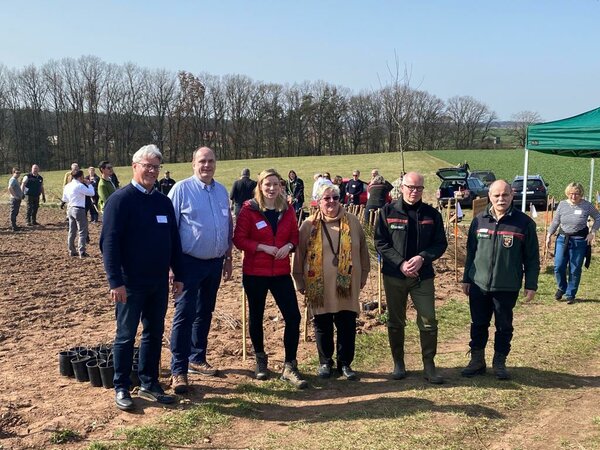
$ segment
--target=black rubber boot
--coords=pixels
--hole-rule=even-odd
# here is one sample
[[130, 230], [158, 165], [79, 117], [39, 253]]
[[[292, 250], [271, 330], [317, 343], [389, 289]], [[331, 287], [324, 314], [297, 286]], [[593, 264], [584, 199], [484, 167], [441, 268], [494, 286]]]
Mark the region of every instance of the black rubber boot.
[[406, 377], [406, 372], [404, 360], [404, 350], [405, 330], [403, 326], [399, 328], [388, 328], [388, 335], [390, 347], [394, 362], [394, 368], [391, 375], [394, 380], [402, 379]]
[[264, 380], [268, 379], [269, 375], [268, 368], [268, 357], [265, 352], [261, 352], [256, 354], [256, 364], [255, 373], [256, 379], [260, 380]]
[[438, 373], [434, 361], [437, 349], [437, 330], [433, 331], [420, 331], [420, 337], [424, 370], [424, 376], [426, 380], [433, 384], [442, 384], [444, 380]]
[[472, 377], [478, 375], [482, 375], [486, 373], [485, 349], [470, 349], [471, 358], [469, 363], [461, 372], [462, 377]]
[[493, 372], [497, 379], [502, 380], [508, 380], [511, 378], [509, 373], [506, 368], [506, 361], [507, 355], [495, 352], [494, 354], [493, 361], [492, 366], [493, 364]]

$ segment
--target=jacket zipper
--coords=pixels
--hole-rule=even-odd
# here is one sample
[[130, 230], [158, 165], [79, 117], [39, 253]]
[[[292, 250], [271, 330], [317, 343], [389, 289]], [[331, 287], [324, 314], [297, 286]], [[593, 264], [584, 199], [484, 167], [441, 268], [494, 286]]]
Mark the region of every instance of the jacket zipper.
[[497, 252], [497, 237], [498, 233], [497, 232], [499, 224], [499, 221], [498, 221], [494, 219], [495, 221], [494, 233], [492, 251], [492, 255], [490, 263], [490, 272], [488, 284], [488, 292], [491, 288], [492, 283], [493, 279], [493, 269], [495, 266], [495, 260]]

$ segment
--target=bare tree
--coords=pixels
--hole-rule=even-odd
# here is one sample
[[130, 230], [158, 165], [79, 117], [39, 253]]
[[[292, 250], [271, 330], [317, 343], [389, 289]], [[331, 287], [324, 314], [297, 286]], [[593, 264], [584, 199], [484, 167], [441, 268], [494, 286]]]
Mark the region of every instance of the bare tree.
[[524, 148], [526, 144], [527, 131], [527, 127], [532, 124], [538, 123], [542, 121], [540, 115], [536, 112], [524, 110], [512, 115], [510, 119], [514, 122], [511, 127], [511, 135], [517, 138], [520, 146]]
[[492, 122], [496, 119], [495, 113], [488, 108], [489, 107], [470, 96], [456, 96], [449, 99], [447, 104], [446, 113], [450, 122], [449, 135], [456, 149], [467, 149], [474, 148], [476, 142], [480, 142], [488, 132]]

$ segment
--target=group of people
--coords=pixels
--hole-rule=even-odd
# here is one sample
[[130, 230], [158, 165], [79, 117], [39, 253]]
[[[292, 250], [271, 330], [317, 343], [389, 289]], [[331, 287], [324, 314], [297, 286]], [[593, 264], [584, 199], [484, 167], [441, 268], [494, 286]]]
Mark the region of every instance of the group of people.
[[[284, 364], [280, 378], [301, 390], [309, 385], [298, 370], [297, 357], [301, 319], [297, 295], [302, 294], [314, 327], [319, 364], [316, 376], [329, 379], [335, 371], [347, 380], [357, 380], [358, 374], [352, 369], [360, 291], [365, 285], [371, 268], [367, 240], [359, 219], [344, 209], [339, 184], [321, 182], [314, 195], [318, 208], [298, 227], [296, 203], [303, 203], [303, 182], [290, 170], [287, 183], [275, 169], [262, 170], [254, 184], [246, 168], [230, 193], [214, 178], [217, 164], [215, 151], [203, 146], [192, 152], [192, 176], [171, 185], [166, 197], [157, 186], [163, 155], [155, 145], [146, 145], [132, 155], [132, 183], [114, 191], [102, 204], [103, 218], [100, 246], [116, 316], [116, 334], [114, 342], [115, 400], [117, 408], [128, 411], [135, 407], [129, 391], [135, 336], [142, 322], [138, 372], [141, 385], [138, 396], [158, 403], [172, 403], [176, 398], [166, 393], [157, 380], [169, 291], [176, 301], [170, 339], [172, 387], [175, 394], [185, 394], [190, 388], [188, 373], [214, 377], [219, 371], [207, 361], [208, 337], [220, 283], [231, 279], [233, 246], [243, 252], [242, 280], [249, 307], [249, 332], [256, 361], [255, 376], [259, 381], [270, 378], [268, 353], [264, 343], [263, 319], [267, 294], [271, 293], [284, 319]], [[512, 206], [513, 191], [507, 181], [497, 180], [489, 188], [489, 206], [474, 218], [469, 229], [462, 287], [470, 302], [470, 361], [461, 374], [467, 378], [487, 372], [485, 354], [492, 316], [495, 321], [493, 373], [500, 380], [511, 378], [506, 366], [513, 334], [513, 310], [523, 285], [526, 299], [533, 299], [538, 288], [540, 261], [535, 221]], [[380, 206], [374, 230], [374, 246], [381, 257], [388, 316], [387, 328], [393, 362], [392, 379], [406, 378], [405, 335], [408, 298], [412, 299], [417, 315], [424, 379], [436, 385], [444, 382], [435, 365], [438, 341], [433, 262], [443, 255], [448, 245], [441, 212], [423, 202], [424, 177], [415, 171], [403, 175], [399, 199]], [[568, 200], [560, 203], [546, 241], [558, 230], [555, 266], [558, 289], [555, 297], [574, 301], [581, 273], [581, 261], [600, 224], [600, 213], [582, 197], [583, 187], [573, 182], [565, 190]], [[81, 170], [72, 170], [69, 190], [69, 224], [82, 220], [83, 200], [96, 194]], [[249, 196], [235, 210], [235, 225], [230, 202], [236, 207], [240, 190]], [[98, 190], [112, 167], [101, 164]], [[21, 187], [12, 180], [9, 184], [17, 198]], [[77, 248], [69, 248], [81, 256], [82, 234]], [[591, 231], [587, 227], [588, 217], [595, 219]]]

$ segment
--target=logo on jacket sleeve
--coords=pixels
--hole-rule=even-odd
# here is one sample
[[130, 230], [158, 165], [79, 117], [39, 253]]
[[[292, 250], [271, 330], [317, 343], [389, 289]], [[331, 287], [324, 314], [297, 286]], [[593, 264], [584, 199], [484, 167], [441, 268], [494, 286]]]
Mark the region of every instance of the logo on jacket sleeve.
[[502, 243], [503, 247], [507, 248], [511, 248], [513, 246], [514, 238], [513, 240], [514, 236], [512, 235], [503, 235], [502, 238]]

